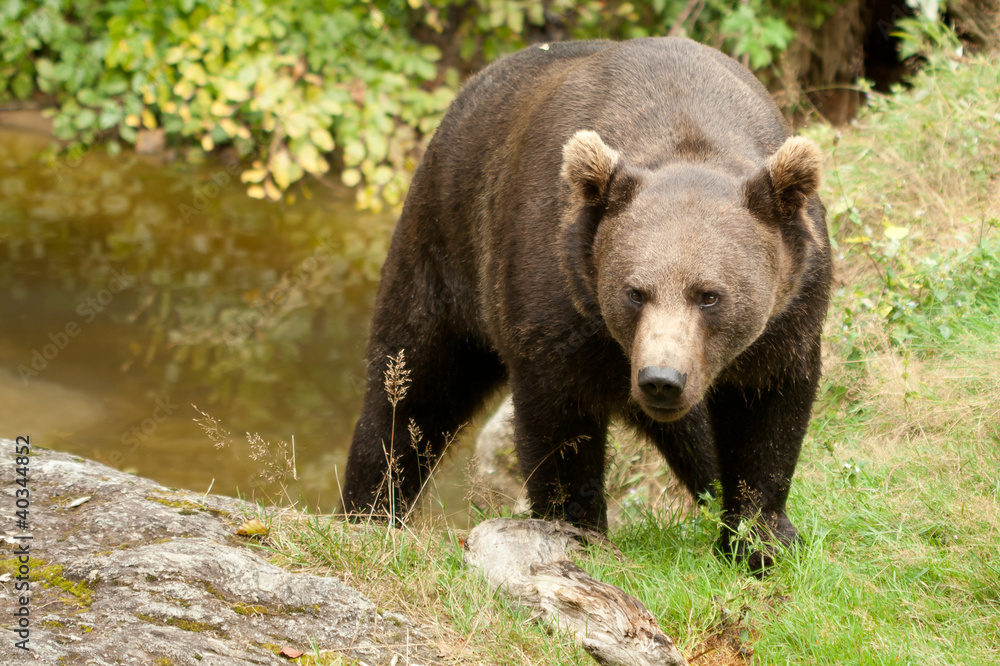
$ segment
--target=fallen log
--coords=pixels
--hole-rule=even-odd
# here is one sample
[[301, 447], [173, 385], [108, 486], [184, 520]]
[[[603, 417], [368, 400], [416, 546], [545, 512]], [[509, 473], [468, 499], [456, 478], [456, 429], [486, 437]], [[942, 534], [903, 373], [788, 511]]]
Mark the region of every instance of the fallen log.
[[569, 553], [579, 549], [586, 532], [560, 521], [493, 519], [482, 523], [472, 530], [465, 542], [464, 562], [469, 566], [482, 571], [490, 585], [517, 599], [521, 604], [537, 610], [541, 620], [555, 627], [573, 632], [581, 645], [598, 663], [616, 666], [680, 666], [688, 663], [670, 638], [659, 629], [656, 619], [639, 601], [615, 586], [594, 579], [570, 560]]

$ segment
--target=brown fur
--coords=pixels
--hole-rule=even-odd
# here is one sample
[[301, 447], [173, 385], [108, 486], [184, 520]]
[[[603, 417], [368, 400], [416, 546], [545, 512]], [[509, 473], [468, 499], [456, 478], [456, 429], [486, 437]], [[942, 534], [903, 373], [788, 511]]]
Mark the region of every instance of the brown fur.
[[785, 216], [801, 208], [819, 189], [822, 160], [822, 156], [818, 147], [814, 142], [803, 137], [789, 137], [778, 151], [769, 157], [766, 162], [766, 167], [778, 206], [778, 215]]
[[563, 146], [563, 162], [560, 174], [575, 190], [578, 197], [585, 200], [591, 200], [601, 195], [605, 191], [613, 176], [621, 155], [604, 144], [597, 133], [587, 130], [580, 130]]
[[[394, 418], [380, 386], [387, 357], [404, 348], [413, 386], [394, 412], [397, 425], [413, 419], [428, 436], [427, 450], [396, 453], [392, 492], [396, 506], [409, 506], [448, 434], [469, 418], [491, 390], [507, 378], [513, 395], [518, 454], [535, 512], [600, 528], [606, 523], [603, 484], [606, 427], [610, 418], [621, 418], [647, 435], [694, 494], [721, 480], [727, 525], [756, 516], [780, 544], [797, 536], [785, 513], [785, 503], [819, 375], [819, 336], [827, 302], [830, 266], [824, 211], [817, 197], [820, 154], [810, 141], [788, 137], [788, 126], [762, 86], [739, 64], [718, 52], [687, 40], [654, 38], [621, 42], [577, 42], [528, 49], [491, 65], [471, 80], [454, 101], [415, 175], [379, 284], [369, 350], [369, 385], [348, 461], [345, 506], [349, 513], [385, 510], [386, 446]], [[637, 379], [642, 368], [666, 368], [687, 383], [668, 406]], [[720, 544], [760, 566], [771, 554], [750, 552], [725, 530]]]

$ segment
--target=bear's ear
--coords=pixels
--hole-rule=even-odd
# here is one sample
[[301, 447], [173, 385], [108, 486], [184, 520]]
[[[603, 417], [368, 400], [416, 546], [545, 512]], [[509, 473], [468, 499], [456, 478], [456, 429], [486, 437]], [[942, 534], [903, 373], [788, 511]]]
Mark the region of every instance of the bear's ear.
[[609, 187], [620, 165], [621, 159], [619, 153], [605, 144], [597, 133], [589, 130], [580, 130], [575, 133], [563, 147], [563, 157], [561, 176], [573, 188], [574, 194], [588, 204], [592, 205], [607, 204]]
[[562, 270], [568, 279], [574, 304], [579, 312], [587, 316], [599, 311], [596, 305], [597, 273], [593, 247], [598, 228], [606, 217], [624, 209], [638, 190], [640, 179], [638, 173], [630, 169], [619, 153], [605, 144], [597, 133], [587, 130], [576, 131], [563, 147], [563, 159], [560, 176], [569, 184], [572, 193], [569, 207], [563, 214], [559, 235], [560, 261]]
[[803, 137], [789, 137], [776, 152], [767, 159], [764, 169], [748, 181], [745, 189], [747, 204], [750, 209], [764, 219], [775, 216], [780, 220], [787, 219], [804, 206], [812, 195], [819, 189], [822, 161], [822, 155], [817, 145], [812, 141]]
[[812, 141], [803, 137], [790, 137], [775, 154], [768, 159], [766, 166], [779, 210], [782, 217], [792, 213], [805, 205], [808, 200], [819, 188], [822, 163], [822, 155], [818, 146]]

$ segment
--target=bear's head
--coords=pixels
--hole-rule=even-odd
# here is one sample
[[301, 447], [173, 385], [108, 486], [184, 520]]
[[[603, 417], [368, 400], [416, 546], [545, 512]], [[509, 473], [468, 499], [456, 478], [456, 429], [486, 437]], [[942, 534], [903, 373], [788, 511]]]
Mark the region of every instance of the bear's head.
[[737, 164], [730, 170], [704, 162], [673, 163], [653, 170], [632, 166], [593, 131], [579, 131], [563, 146], [562, 178], [570, 185], [570, 202], [559, 233], [561, 262], [576, 308], [586, 316], [601, 316], [609, 332], [631, 361], [631, 397], [650, 417], [663, 422], [679, 419], [701, 400], [717, 376], [762, 334], [769, 322], [781, 314], [797, 292], [811, 256], [825, 244], [806, 212], [807, 204], [818, 188], [822, 157], [816, 144], [804, 138], [791, 137], [758, 167]]

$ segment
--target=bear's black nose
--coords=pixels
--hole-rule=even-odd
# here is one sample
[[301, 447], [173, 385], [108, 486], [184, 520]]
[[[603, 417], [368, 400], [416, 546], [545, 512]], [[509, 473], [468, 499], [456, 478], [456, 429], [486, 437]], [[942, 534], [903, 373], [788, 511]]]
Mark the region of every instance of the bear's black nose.
[[637, 381], [640, 388], [647, 397], [659, 401], [674, 401], [679, 398], [684, 389], [687, 376], [673, 368], [658, 366], [648, 366], [641, 369], [638, 374]]

